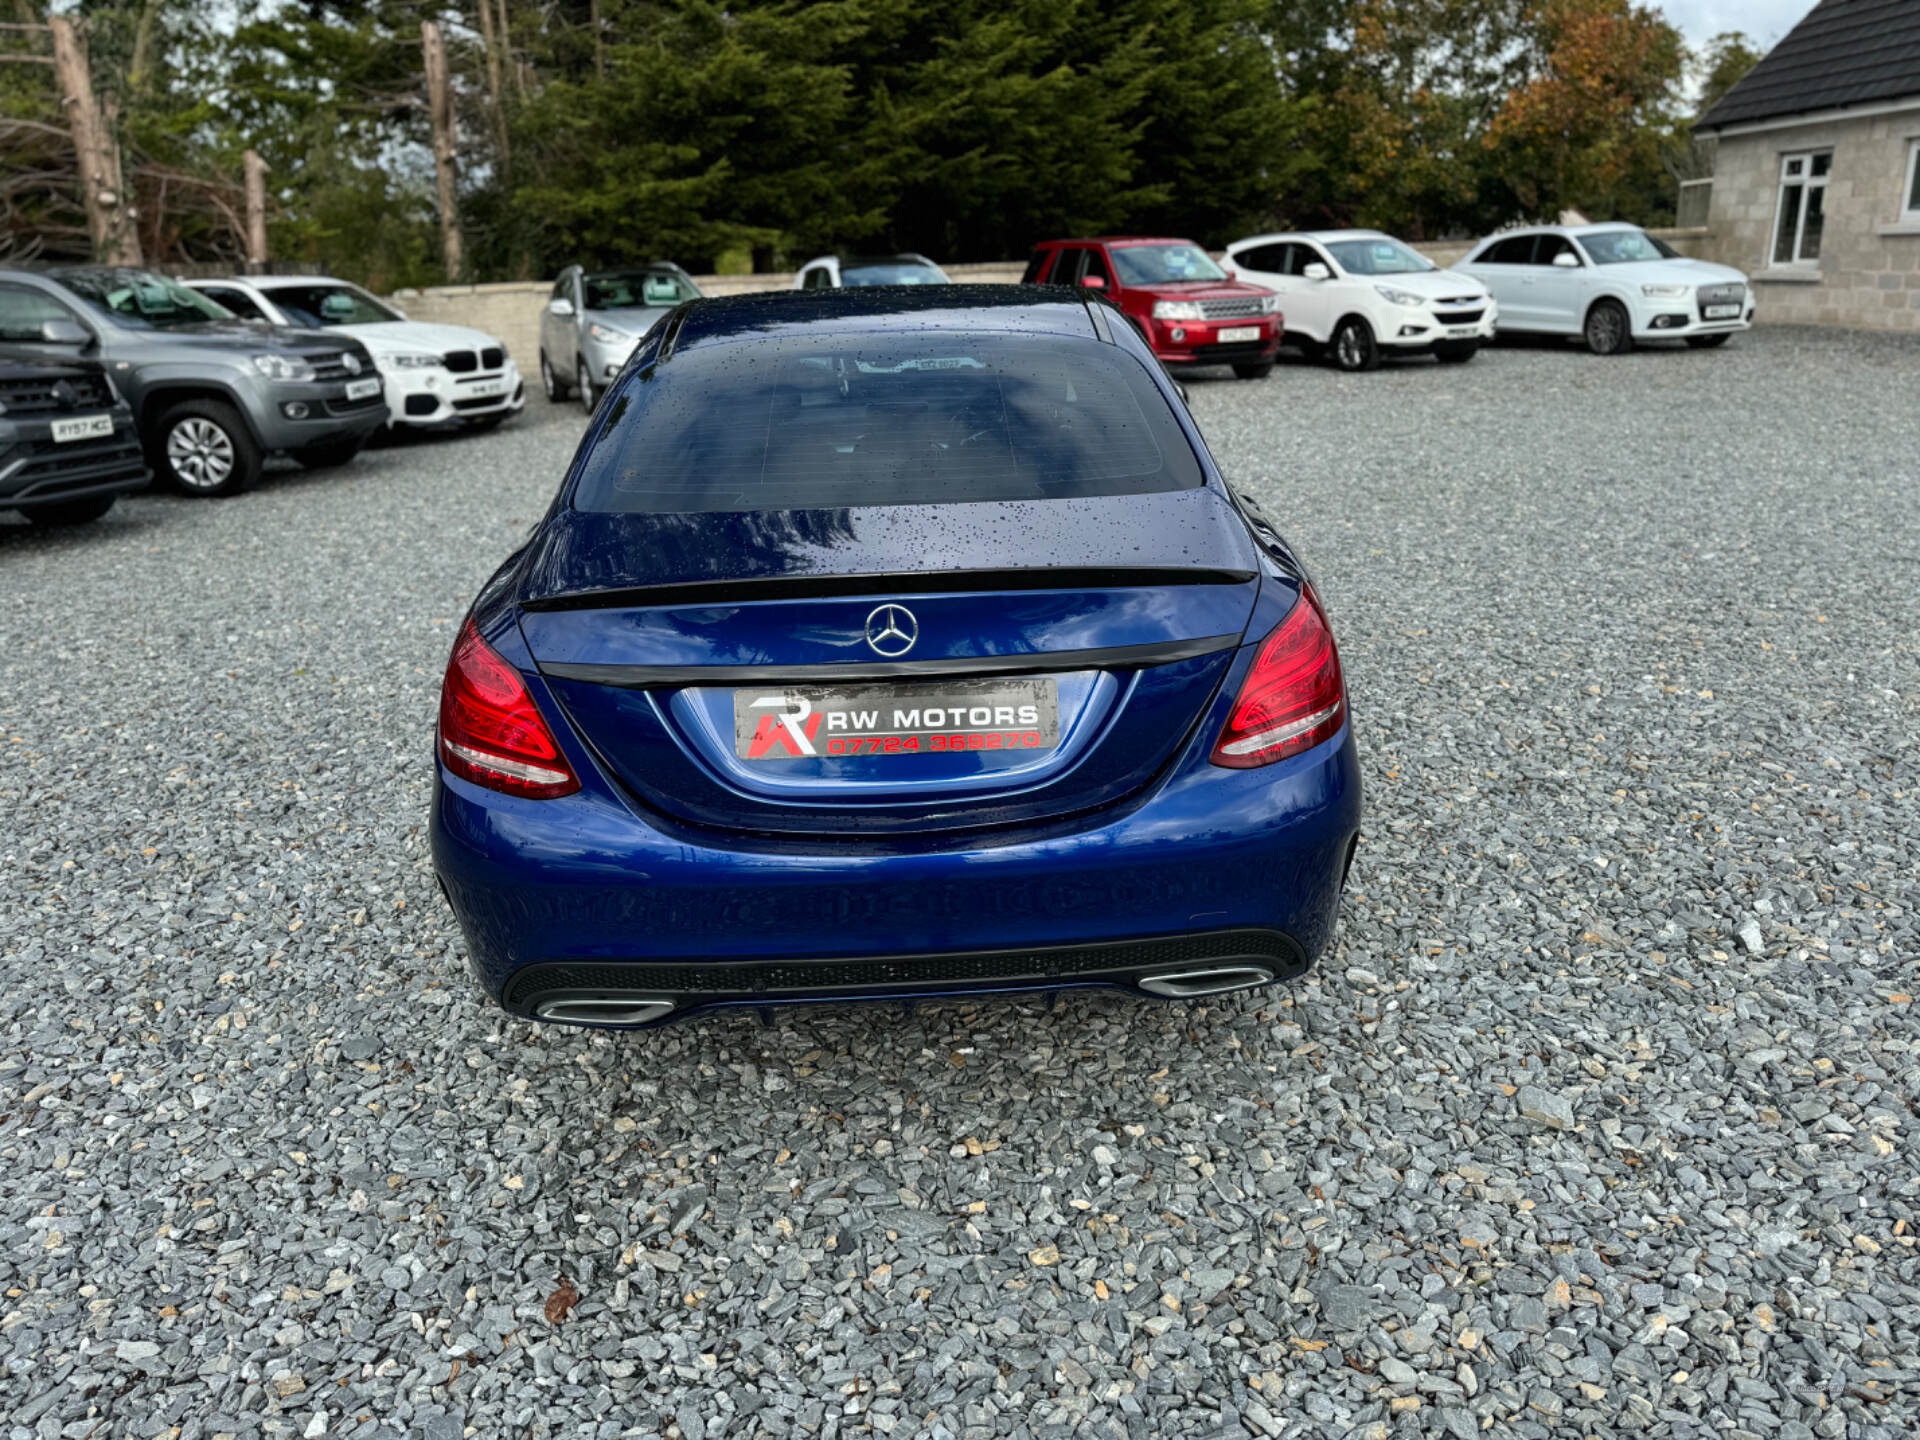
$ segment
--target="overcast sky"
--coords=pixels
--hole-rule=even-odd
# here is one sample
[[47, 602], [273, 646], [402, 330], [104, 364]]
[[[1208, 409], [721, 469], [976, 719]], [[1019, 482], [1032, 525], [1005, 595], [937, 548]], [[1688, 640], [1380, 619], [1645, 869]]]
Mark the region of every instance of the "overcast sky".
[[1663, 0], [1661, 7], [1667, 15], [1683, 32], [1690, 43], [1697, 45], [1724, 31], [1743, 31], [1756, 41], [1762, 50], [1769, 48], [1813, 8], [1814, 0]]

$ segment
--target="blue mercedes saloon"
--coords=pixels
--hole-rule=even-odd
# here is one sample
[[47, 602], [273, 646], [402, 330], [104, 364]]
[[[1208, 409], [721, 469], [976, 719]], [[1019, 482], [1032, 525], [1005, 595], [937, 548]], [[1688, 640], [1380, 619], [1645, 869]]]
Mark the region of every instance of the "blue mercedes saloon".
[[1098, 987], [1180, 999], [1296, 977], [1328, 946], [1361, 825], [1361, 787], [1346, 692], [1328, 617], [1297, 557], [1254, 503], [1228, 488], [1177, 388], [1123, 314], [1091, 295], [1033, 287], [935, 286], [689, 301], [653, 328], [606, 391], [544, 520], [486, 584], [459, 631], [441, 691], [431, 823], [433, 858], [481, 986], [516, 1017], [631, 1028], [714, 1007]]

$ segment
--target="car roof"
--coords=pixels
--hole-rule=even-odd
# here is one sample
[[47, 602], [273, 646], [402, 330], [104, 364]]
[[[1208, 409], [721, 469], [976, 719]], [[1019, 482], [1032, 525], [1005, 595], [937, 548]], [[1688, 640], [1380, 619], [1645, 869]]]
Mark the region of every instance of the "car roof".
[[1578, 225], [1546, 224], [1516, 226], [1484, 237], [1478, 244], [1519, 235], [1550, 234], [1569, 236], [1617, 231], [1631, 231], [1643, 228], [1630, 222], [1617, 221], [1613, 222], [1596, 222]]
[[1193, 241], [1185, 237], [1175, 236], [1129, 235], [1104, 235], [1088, 237], [1066, 237], [1037, 242], [1041, 245], [1090, 244], [1121, 245], [1142, 244], [1179, 244], [1196, 245]]
[[236, 276], [212, 282], [249, 284], [264, 291], [278, 288], [288, 288], [298, 285], [345, 285], [354, 283], [334, 277], [322, 275], [260, 275], [256, 276]]
[[1397, 238], [1379, 230], [1363, 228], [1341, 229], [1268, 233], [1240, 238], [1231, 242], [1229, 248], [1251, 245], [1306, 240], [1324, 243], [1341, 240], [1376, 238], [1393, 239]]
[[1018, 285], [946, 285], [760, 292], [685, 302], [672, 347], [683, 349], [704, 340], [721, 340], [749, 335], [759, 339], [814, 329], [837, 329], [845, 331], [956, 329], [990, 332], [1037, 332], [1098, 339], [1099, 333], [1089, 315], [1090, 306], [1099, 302], [1072, 290]]

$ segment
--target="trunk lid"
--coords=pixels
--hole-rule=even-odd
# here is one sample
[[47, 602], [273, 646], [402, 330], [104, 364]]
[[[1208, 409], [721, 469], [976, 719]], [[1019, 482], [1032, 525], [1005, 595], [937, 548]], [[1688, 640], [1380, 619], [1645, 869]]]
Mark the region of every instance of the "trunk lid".
[[730, 830], [780, 834], [923, 833], [1056, 818], [1120, 802], [1152, 778], [1181, 744], [1217, 689], [1241, 640], [1259, 583], [1253, 546], [1238, 515], [1219, 492], [1205, 488], [1141, 496], [805, 511], [556, 516], [530, 552], [521, 577], [521, 628], [540, 671], [573, 726], [644, 804], [683, 821]]

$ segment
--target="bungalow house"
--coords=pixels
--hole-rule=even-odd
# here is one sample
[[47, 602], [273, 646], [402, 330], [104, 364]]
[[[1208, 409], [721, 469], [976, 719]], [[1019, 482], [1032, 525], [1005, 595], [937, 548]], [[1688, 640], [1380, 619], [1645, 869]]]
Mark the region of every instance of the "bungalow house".
[[1716, 152], [1708, 221], [1712, 234], [1694, 253], [1750, 271], [1763, 318], [1920, 331], [1920, 0], [1822, 0], [1695, 125], [1696, 135], [1715, 138]]

